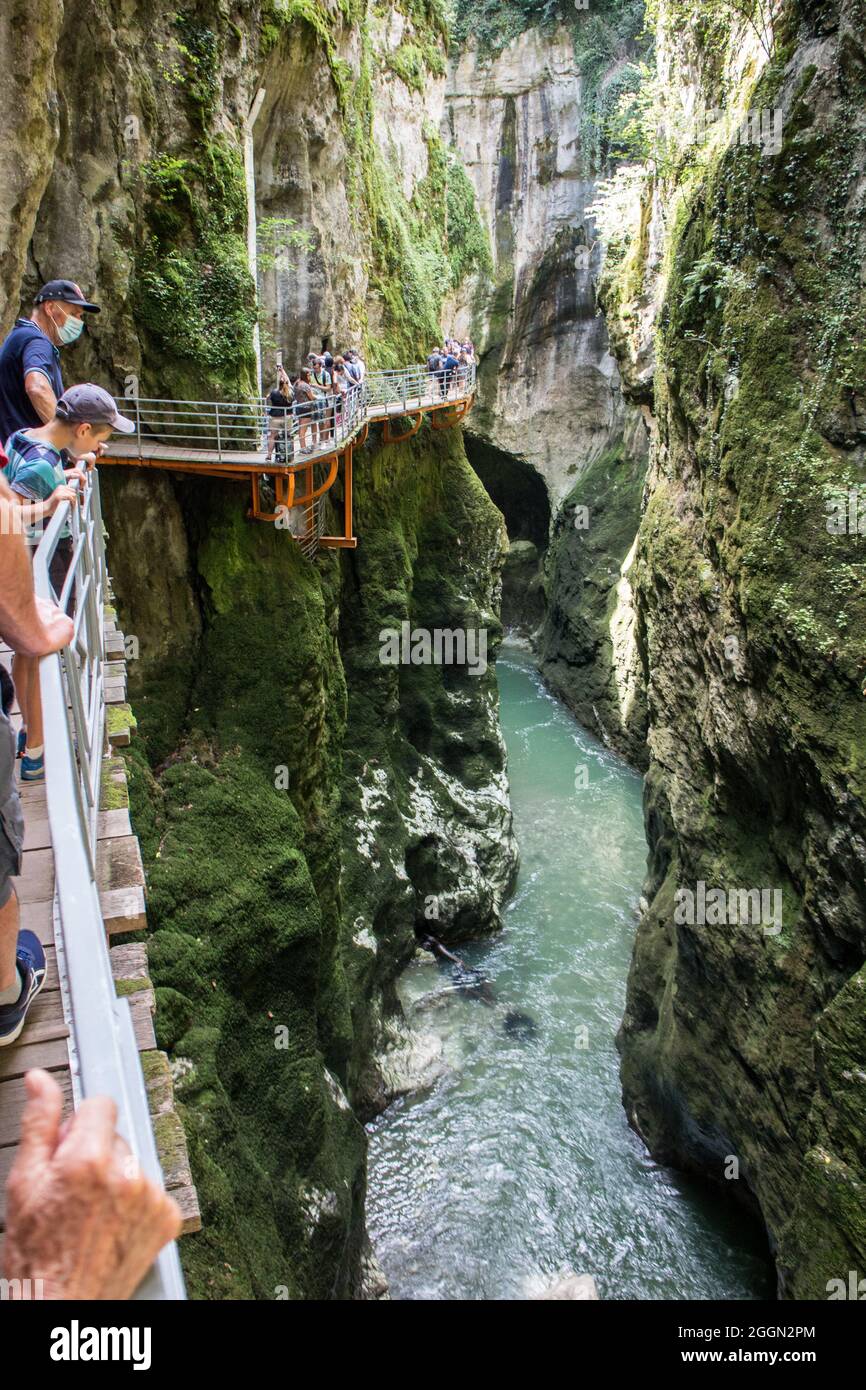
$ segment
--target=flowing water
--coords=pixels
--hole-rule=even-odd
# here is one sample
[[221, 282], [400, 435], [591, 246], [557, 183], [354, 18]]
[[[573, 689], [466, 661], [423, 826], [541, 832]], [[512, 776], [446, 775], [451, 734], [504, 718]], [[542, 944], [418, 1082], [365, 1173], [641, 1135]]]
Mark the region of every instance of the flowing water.
[[766, 1248], [756, 1228], [731, 1201], [653, 1162], [626, 1123], [620, 1099], [614, 1038], [621, 1016], [645, 858], [640, 778], [584, 731], [544, 689], [534, 668], [521, 653], [507, 649], [498, 662], [502, 718], [521, 864], [519, 881], [499, 938], [460, 948], [459, 953], [493, 988], [467, 993], [453, 967], [427, 959], [411, 965], [400, 982], [404, 1004], [415, 1026], [440, 1038], [447, 1069], [430, 1091], [398, 1102], [370, 1126], [369, 1229], [395, 1299], [525, 1299], [566, 1268], [594, 1275], [602, 1298], [771, 1298], [773, 1286]]

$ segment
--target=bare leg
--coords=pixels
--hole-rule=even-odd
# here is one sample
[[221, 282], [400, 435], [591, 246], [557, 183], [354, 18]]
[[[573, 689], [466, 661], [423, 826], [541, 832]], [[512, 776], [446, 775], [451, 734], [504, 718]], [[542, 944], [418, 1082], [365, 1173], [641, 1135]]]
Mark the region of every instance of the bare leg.
[[13, 890], [7, 903], [0, 910], [0, 990], [10, 989], [15, 981], [16, 961], [16, 952], [19, 930], [19, 907], [17, 897]]
[[275, 420], [271, 420], [269, 424], [267, 447], [267, 462], [271, 461], [273, 454], [275, 442], [280, 432], [281, 425], [279, 421]]
[[37, 658], [16, 654], [13, 661], [13, 677], [21, 711], [23, 724], [27, 731], [27, 741], [30, 747], [39, 747], [44, 741], [40, 687], [39, 680], [39, 663]]

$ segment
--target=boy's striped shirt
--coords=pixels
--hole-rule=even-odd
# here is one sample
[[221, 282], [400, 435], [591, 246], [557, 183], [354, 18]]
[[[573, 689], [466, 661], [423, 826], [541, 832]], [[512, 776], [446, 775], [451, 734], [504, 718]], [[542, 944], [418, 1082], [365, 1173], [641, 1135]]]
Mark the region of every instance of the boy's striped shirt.
[[[2, 472], [13, 491], [31, 501], [45, 501], [64, 480], [63, 455], [53, 445], [28, 438], [29, 430], [18, 430], [10, 438], [6, 447], [8, 461]], [[35, 547], [41, 539], [46, 525], [45, 521], [24, 528], [24, 534], [28, 544]], [[62, 539], [72, 534], [67, 522], [61, 532]]]

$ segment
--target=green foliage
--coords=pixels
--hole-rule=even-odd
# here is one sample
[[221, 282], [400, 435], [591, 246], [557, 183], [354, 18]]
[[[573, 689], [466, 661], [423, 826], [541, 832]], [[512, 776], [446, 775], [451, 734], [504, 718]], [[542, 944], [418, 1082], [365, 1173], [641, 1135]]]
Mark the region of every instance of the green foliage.
[[452, 36], [459, 44], [473, 39], [483, 51], [498, 52], [522, 33], [531, 28], [550, 29], [573, 18], [575, 9], [571, 0], [455, 0], [452, 9]]
[[369, 290], [379, 298], [386, 333], [370, 340], [370, 358], [377, 366], [396, 367], [426, 356], [441, 336], [441, 309], [443, 297], [471, 273], [488, 271], [492, 264], [488, 237], [477, 210], [473, 188], [455, 152], [446, 149], [436, 131], [427, 130], [428, 172], [408, 204], [395, 174], [374, 147], [368, 151], [364, 163], [366, 205], [371, 218], [372, 260]]
[[467, 275], [478, 271], [492, 273], [493, 265], [489, 236], [478, 210], [474, 187], [459, 158], [455, 153], [449, 151], [446, 176], [446, 232], [452, 276], [452, 287], [457, 287]]
[[444, 75], [446, 66], [444, 54], [441, 47], [438, 43], [428, 41], [423, 43], [404, 41], [395, 49], [388, 52], [385, 58], [386, 66], [411, 89], [422, 95], [431, 75], [435, 77]]
[[201, 129], [205, 130], [213, 118], [221, 88], [220, 81], [221, 43], [215, 31], [201, 22], [194, 12], [180, 11], [173, 18], [178, 35], [177, 48], [182, 60], [183, 82], [190, 107]]
[[290, 258], [292, 250], [308, 253], [312, 247], [312, 238], [310, 233], [299, 227], [295, 219], [287, 217], [268, 217], [258, 221], [256, 229], [257, 257], [260, 270], [278, 269], [283, 273], [289, 273], [296, 268]]
[[246, 192], [241, 153], [221, 138], [203, 147], [197, 159], [164, 154], [142, 167], [143, 212], [149, 231], [137, 255], [133, 292], [137, 319], [163, 372], [171, 362], [174, 366], [177, 395], [197, 399], [204, 390], [244, 397], [254, 381], [252, 330], [256, 320], [255, 288], [249, 272], [246, 241]]

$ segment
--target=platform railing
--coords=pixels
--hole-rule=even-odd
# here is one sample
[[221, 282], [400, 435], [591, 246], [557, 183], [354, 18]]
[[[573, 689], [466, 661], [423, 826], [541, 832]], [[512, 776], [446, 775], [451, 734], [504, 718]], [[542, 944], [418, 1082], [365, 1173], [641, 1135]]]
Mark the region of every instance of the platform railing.
[[273, 407], [267, 400], [232, 402], [177, 401], [144, 397], [118, 398], [118, 408], [137, 425], [133, 441], [141, 458], [147, 445], [157, 442], [181, 453], [205, 451], [218, 463], [272, 462], [290, 467], [311, 453], [342, 446], [378, 415], [457, 402], [473, 394], [476, 388], [476, 364], [464, 364], [450, 371], [430, 372], [425, 365], [417, 364], [404, 368], [367, 372], [363, 383], [350, 386], [347, 393], [316, 387], [314, 400], [292, 403], [286, 408]]
[[[63, 962], [63, 993], [70, 1015], [70, 1055], [75, 1097], [110, 1096], [117, 1106], [118, 1127], [145, 1175], [163, 1185], [129, 1004], [116, 994], [96, 877], [100, 788], [106, 742], [104, 610], [108, 587], [98, 477], [94, 471], [76, 503], [65, 502], [58, 507], [34, 554], [36, 594], [75, 615], [72, 644], [39, 662], [44, 726], [47, 804], [55, 871], [55, 899], [58, 941], [58, 963]], [[164, 1248], [133, 1297], [148, 1300], [179, 1300], [187, 1297], [175, 1243]], [[55, 594], [50, 577], [51, 562], [66, 525], [71, 529], [72, 561], [60, 594]]]

